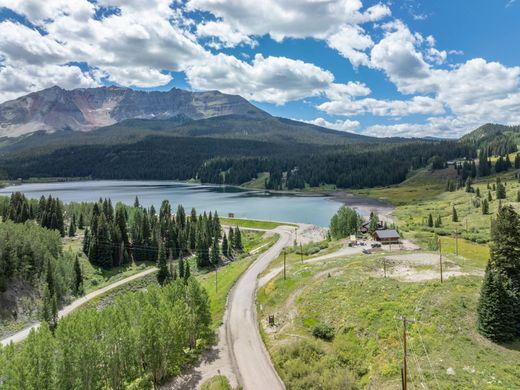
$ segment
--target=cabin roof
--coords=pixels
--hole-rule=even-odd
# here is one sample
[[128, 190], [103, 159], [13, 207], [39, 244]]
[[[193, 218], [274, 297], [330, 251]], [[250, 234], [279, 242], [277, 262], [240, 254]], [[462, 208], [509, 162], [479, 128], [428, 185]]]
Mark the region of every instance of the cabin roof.
[[389, 229], [385, 230], [377, 230], [375, 233], [375, 235], [379, 238], [400, 238], [400, 236], [398, 232], [396, 230], [392, 229]]

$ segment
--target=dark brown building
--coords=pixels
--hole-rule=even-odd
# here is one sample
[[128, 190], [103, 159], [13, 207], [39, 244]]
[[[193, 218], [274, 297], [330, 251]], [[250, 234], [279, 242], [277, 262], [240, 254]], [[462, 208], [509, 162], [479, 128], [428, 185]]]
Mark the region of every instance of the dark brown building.
[[400, 236], [398, 232], [396, 230], [392, 229], [389, 229], [385, 230], [377, 230], [374, 234], [374, 239], [382, 243], [383, 244], [398, 244], [400, 241]]

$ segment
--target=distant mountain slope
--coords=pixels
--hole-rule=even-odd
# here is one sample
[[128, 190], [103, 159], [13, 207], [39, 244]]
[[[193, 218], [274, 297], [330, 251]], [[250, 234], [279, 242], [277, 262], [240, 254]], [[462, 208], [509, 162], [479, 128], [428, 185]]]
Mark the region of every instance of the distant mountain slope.
[[179, 116], [191, 119], [200, 119], [232, 114], [260, 118], [270, 117], [269, 114], [259, 109], [240, 96], [224, 94], [218, 91], [192, 92], [174, 88], [167, 92], [151, 91], [153, 92], [137, 91], [128, 88], [108, 87], [66, 90], [56, 86], [41, 91], [32, 93], [11, 101], [0, 104], [0, 137], [15, 137], [41, 130], [51, 132], [67, 129], [85, 131], [117, 123], [124, 120], [133, 118], [156, 119], [166, 119]]
[[520, 126], [508, 126], [488, 123], [461, 137], [460, 142], [472, 145], [478, 149], [487, 149], [488, 154], [495, 155], [505, 155], [505, 154], [517, 151], [520, 144]]
[[480, 142], [484, 140], [490, 139], [498, 135], [509, 135], [520, 136], [520, 126], [509, 126], [498, 124], [487, 123], [483, 125], [469, 133], [463, 136], [460, 140], [464, 142]]
[[380, 139], [352, 133], [337, 131], [301, 122], [269, 116], [260, 117], [249, 115], [229, 115], [197, 120], [193, 120], [183, 115], [179, 115], [173, 118], [160, 120], [138, 119], [125, 120], [116, 124], [87, 132], [80, 132], [68, 130], [57, 131], [50, 133], [40, 131], [15, 138], [11, 137], [0, 138], [0, 152], [49, 152], [62, 147], [88, 145], [103, 145], [126, 144], [137, 142], [149, 136], [190, 137], [195, 143], [197, 138], [208, 138], [267, 142], [271, 144], [327, 145], [336, 146], [358, 143], [387, 143], [402, 142], [404, 139]]

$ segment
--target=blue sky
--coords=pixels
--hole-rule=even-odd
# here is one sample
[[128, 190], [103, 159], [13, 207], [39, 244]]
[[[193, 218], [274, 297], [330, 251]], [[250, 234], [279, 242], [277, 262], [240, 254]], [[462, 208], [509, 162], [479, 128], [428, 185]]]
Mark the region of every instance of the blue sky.
[[0, 102], [56, 84], [66, 88], [118, 85], [147, 90], [167, 90], [173, 87], [195, 90], [217, 89], [227, 93], [240, 94], [271, 114], [305, 121], [341, 130], [380, 136], [426, 136], [457, 137], [486, 122], [520, 124], [520, 22], [520, 0], [424, 1], [401, 0], [383, 1], [338, 0], [158, 0], [0, 0]]

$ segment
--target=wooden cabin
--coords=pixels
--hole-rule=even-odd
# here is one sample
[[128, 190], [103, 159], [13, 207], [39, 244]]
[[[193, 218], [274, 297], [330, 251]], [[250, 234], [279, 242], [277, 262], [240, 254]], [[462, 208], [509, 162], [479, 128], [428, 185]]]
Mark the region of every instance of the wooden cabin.
[[374, 239], [382, 244], [399, 244], [400, 242], [400, 236], [398, 232], [396, 230], [392, 229], [387, 229], [385, 230], [376, 230], [374, 234]]

